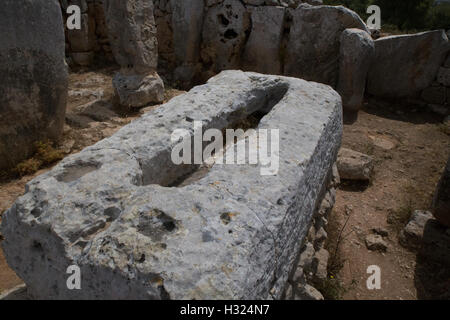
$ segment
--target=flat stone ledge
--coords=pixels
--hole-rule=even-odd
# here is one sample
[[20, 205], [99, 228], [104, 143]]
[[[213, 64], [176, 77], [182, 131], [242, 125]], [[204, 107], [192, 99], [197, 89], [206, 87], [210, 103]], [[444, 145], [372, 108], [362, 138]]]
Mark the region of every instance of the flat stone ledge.
[[[2, 233], [5, 237], [3, 247], [8, 263], [25, 282], [31, 297], [38, 299], [277, 299], [281, 297], [318, 203], [339, 149], [342, 135], [342, 105], [340, 96], [328, 86], [298, 79], [237, 71], [226, 71], [211, 79], [207, 84], [196, 87], [128, 125], [111, 137], [61, 161], [53, 170], [36, 178], [27, 185], [26, 192], [3, 216]], [[203, 121], [204, 128], [224, 129], [259, 110], [271, 111], [259, 121], [259, 129], [280, 129], [279, 172], [273, 176], [260, 176], [261, 165], [213, 165], [203, 178], [183, 187], [167, 187], [184, 175], [194, 172], [198, 167], [191, 165], [175, 166], [169, 158], [174, 145], [169, 138], [175, 129], [193, 130], [193, 121]], [[79, 265], [82, 277], [82, 290], [67, 290], [67, 269], [70, 265]]]

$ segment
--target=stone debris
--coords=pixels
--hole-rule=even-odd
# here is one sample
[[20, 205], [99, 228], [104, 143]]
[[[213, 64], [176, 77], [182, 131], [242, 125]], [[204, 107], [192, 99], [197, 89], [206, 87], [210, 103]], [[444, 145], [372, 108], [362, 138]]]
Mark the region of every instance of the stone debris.
[[381, 235], [376, 234], [373, 234], [366, 236], [365, 241], [367, 249], [374, 251], [386, 252], [388, 248], [388, 246]]
[[341, 148], [338, 155], [337, 166], [338, 166], [339, 174], [342, 179], [353, 180], [365, 181], [369, 181], [374, 167], [373, 158], [367, 155], [345, 148]]
[[[303, 4], [291, 12], [292, 20], [286, 50], [286, 57], [284, 70], [286, 75], [327, 84], [336, 87], [338, 83], [339, 73], [339, 60], [341, 36], [345, 29], [356, 28], [369, 32], [365, 24], [356, 13], [342, 6], [312, 6]], [[347, 57], [352, 53], [348, 52]], [[320, 55], [316, 54], [320, 51]]]

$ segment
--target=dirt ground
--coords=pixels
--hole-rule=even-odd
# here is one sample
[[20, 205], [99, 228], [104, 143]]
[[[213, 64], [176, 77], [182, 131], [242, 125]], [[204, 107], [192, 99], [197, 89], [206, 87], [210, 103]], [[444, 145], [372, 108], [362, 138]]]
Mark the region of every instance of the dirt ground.
[[[337, 194], [337, 201], [329, 223], [330, 242], [329, 247], [333, 260], [341, 263], [335, 274], [342, 284], [342, 299], [415, 299], [428, 297], [416, 277], [416, 255], [398, 244], [398, 233], [413, 209], [429, 209], [434, 190], [450, 151], [449, 129], [442, 122], [442, 118], [419, 108], [408, 106], [394, 108], [390, 104], [371, 101], [360, 114], [356, 122], [345, 125], [343, 146], [374, 156], [376, 162], [373, 180], [369, 185], [358, 185], [343, 183]], [[70, 77], [68, 108], [64, 133], [60, 147], [68, 156], [111, 135], [123, 126], [155, 106], [133, 111], [118, 108], [114, 102], [111, 80], [116, 68], [109, 68], [96, 71], [72, 73]], [[32, 175], [17, 179], [0, 181], [0, 213], [9, 208], [24, 191], [25, 184], [50, 168], [45, 168]], [[371, 252], [366, 249], [364, 239], [371, 229], [384, 226], [389, 232], [389, 247], [386, 253]], [[17, 285], [22, 282], [8, 267], [0, 249], [0, 293]], [[382, 289], [370, 292], [366, 287], [367, 269], [369, 265], [378, 265], [382, 271]], [[170, 88], [166, 94], [166, 101], [182, 92]], [[343, 236], [336, 251], [334, 250], [340, 232]]]
[[[375, 160], [375, 167], [372, 181], [368, 185], [343, 182], [337, 192], [336, 203], [330, 218], [329, 229], [331, 241], [329, 248], [332, 257], [338, 266], [337, 276], [343, 285], [341, 299], [392, 299], [397, 300], [438, 298], [450, 290], [450, 279], [438, 279], [437, 283], [432, 284], [432, 293], [424, 289], [431, 286], [423, 281], [433, 281], [419, 273], [420, 266], [416, 254], [402, 247], [398, 241], [399, 232], [406, 224], [413, 210], [429, 210], [434, 192], [450, 153], [449, 123], [443, 125], [443, 117], [413, 106], [370, 101], [360, 113], [356, 122], [345, 125], [344, 131], [343, 146], [372, 156]], [[385, 228], [388, 232], [388, 249], [386, 253], [369, 251], [365, 244], [365, 237], [372, 233], [373, 228]], [[380, 266], [381, 272], [381, 290], [368, 290], [366, 283], [369, 276], [366, 269], [372, 265]], [[340, 234], [342, 234], [337, 253], [335, 247]], [[428, 270], [424, 272], [439, 272], [443, 270]]]

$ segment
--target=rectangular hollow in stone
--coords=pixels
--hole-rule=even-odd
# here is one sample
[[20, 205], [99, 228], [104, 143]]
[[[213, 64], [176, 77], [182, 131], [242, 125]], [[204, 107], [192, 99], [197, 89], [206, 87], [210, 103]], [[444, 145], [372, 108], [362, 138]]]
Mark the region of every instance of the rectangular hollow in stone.
[[[225, 71], [201, 86], [196, 87], [119, 130], [115, 135], [63, 160], [53, 169], [30, 182], [24, 195], [3, 216], [2, 233], [5, 237], [3, 247], [8, 263], [27, 284], [33, 298], [60, 299], [280, 299], [301, 246], [340, 145], [342, 134], [342, 105], [340, 96], [328, 86], [298, 79], [237, 71]], [[192, 130], [192, 121], [203, 121], [204, 129], [211, 128], [222, 130], [258, 111], [266, 112], [257, 129], [279, 129], [279, 170], [276, 175], [264, 176], [260, 174], [261, 165], [226, 165], [214, 164], [202, 178], [183, 187], [167, 187], [179, 178], [196, 170], [196, 165], [174, 166], [170, 157], [174, 144], [170, 138], [175, 129]], [[67, 270], [71, 264], [81, 268], [82, 290], [67, 290]]]

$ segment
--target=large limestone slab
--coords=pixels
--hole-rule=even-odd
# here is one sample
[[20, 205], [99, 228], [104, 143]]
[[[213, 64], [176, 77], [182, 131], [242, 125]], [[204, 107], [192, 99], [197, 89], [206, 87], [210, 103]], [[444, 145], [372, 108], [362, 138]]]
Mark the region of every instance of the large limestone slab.
[[341, 35], [344, 30], [350, 28], [356, 28], [369, 32], [365, 24], [356, 13], [342, 6], [313, 6], [306, 4], [302, 4], [296, 9], [291, 11], [292, 19], [288, 42], [286, 49], [285, 71], [285, 75], [291, 76], [327, 84], [336, 87], [339, 74], [339, 63], [340, 41]]
[[375, 56], [368, 75], [368, 93], [376, 96], [387, 97], [414, 97], [419, 95], [421, 91], [430, 86], [436, 77], [440, 66], [444, 63], [446, 56], [450, 49], [449, 42], [445, 32], [440, 30], [408, 35], [392, 36], [379, 39], [375, 41]]
[[339, 78], [337, 90], [342, 95], [344, 110], [357, 111], [362, 107], [366, 85], [367, 76], [374, 53], [374, 43], [370, 35], [365, 31], [358, 29], [346, 29], [341, 36], [341, 43], [339, 69]]
[[[204, 85], [196, 87], [128, 125], [111, 137], [65, 159], [51, 171], [31, 181], [27, 186], [27, 192], [4, 214], [2, 228], [4, 253], [9, 264], [27, 284], [30, 293], [34, 298], [131, 299], [257, 299], [280, 298], [299, 251], [302, 240], [307, 234], [313, 214], [339, 149], [342, 133], [342, 109], [340, 96], [328, 86], [298, 79], [226, 70]], [[261, 176], [261, 165], [228, 165], [214, 164], [203, 177], [182, 187], [173, 185], [176, 180], [198, 169], [193, 165], [175, 165], [171, 160], [171, 151], [176, 143], [171, 141], [171, 135], [175, 129], [188, 129], [193, 140], [193, 121], [203, 121], [204, 128], [224, 129], [258, 111], [270, 112], [259, 121], [258, 129], [280, 129], [279, 170], [276, 175]], [[66, 286], [66, 268], [74, 263], [81, 268], [82, 290], [69, 291]]]
[[450, 227], [450, 157], [448, 161], [436, 190], [433, 202], [433, 213], [437, 220], [445, 226]]
[[26, 1], [6, 0], [1, 2], [0, 19], [0, 135], [0, 170], [15, 166], [18, 162], [31, 155], [34, 149], [34, 142], [48, 138], [56, 140], [62, 133], [64, 122], [66, 106], [68, 74], [65, 62], [65, 48], [64, 31], [61, 10], [57, 0], [44, 0]]

